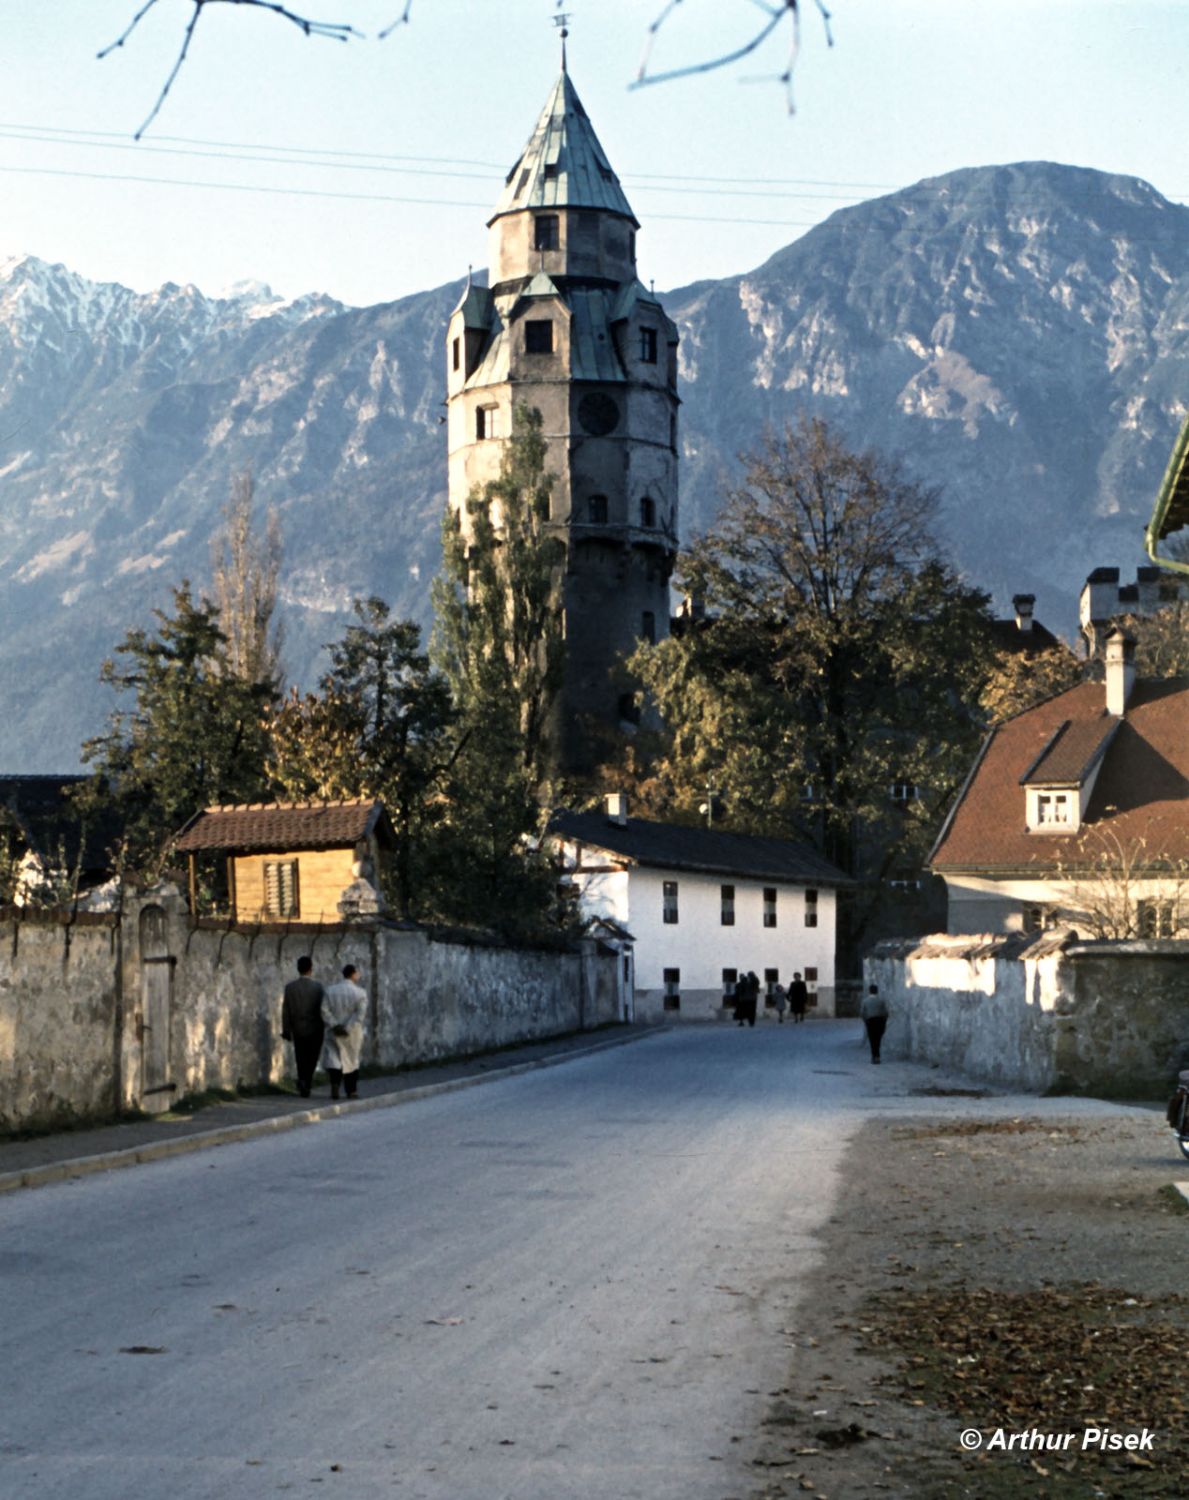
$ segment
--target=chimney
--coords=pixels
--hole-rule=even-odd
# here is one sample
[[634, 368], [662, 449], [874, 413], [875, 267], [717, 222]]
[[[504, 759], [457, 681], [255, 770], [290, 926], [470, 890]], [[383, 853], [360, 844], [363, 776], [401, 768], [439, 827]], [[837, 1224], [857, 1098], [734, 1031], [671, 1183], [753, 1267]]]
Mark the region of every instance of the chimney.
[[1033, 628], [1033, 610], [1035, 602], [1035, 594], [1018, 594], [1013, 596], [1012, 602], [1015, 613], [1015, 622], [1018, 630], [1022, 633], [1030, 633]]
[[1135, 680], [1135, 640], [1117, 627], [1107, 636], [1105, 649], [1106, 712], [1112, 716], [1123, 717]]
[[606, 809], [608, 821], [621, 826], [626, 826], [628, 818], [628, 799], [625, 793], [611, 793], [606, 796]]

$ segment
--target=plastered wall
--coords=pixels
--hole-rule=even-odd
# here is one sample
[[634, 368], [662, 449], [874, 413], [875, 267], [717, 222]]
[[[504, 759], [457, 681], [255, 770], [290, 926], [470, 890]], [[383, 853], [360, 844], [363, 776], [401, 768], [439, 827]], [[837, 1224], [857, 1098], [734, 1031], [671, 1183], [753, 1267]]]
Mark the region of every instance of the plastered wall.
[[[355, 964], [370, 998], [364, 1061], [392, 1068], [603, 1025], [617, 1019], [617, 956], [588, 941], [569, 951], [521, 950], [437, 937], [426, 930], [386, 926], [306, 927], [193, 925], [181, 894], [170, 886], [127, 904], [121, 916], [81, 917], [70, 927], [54, 916], [9, 915], [0, 925], [0, 1130], [50, 1127], [135, 1109], [163, 1111], [179, 1098], [209, 1089], [256, 1085], [292, 1073], [290, 1050], [281, 1038], [281, 996], [303, 953], [313, 957], [315, 977], [330, 984], [348, 962]], [[149, 1034], [160, 1017], [155, 1051]], [[145, 907], [156, 920], [146, 928]]]
[[1182, 941], [1081, 942], [1072, 934], [1043, 934], [1032, 938], [997, 934], [980, 936], [933, 936], [925, 939], [879, 945], [865, 962], [865, 982], [877, 982], [891, 1009], [885, 1053], [940, 1065], [1003, 1086], [1033, 1092], [1079, 1092], [1118, 1098], [1158, 1098], [1169, 1091], [1180, 1069], [1189, 1068], [1189, 943]]

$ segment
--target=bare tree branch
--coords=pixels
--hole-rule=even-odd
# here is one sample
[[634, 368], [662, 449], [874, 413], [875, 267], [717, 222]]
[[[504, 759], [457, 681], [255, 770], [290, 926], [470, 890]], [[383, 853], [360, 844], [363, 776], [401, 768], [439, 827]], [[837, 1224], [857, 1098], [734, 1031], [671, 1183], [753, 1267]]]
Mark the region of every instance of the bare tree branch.
[[[658, 34], [682, 0], [668, 0], [663, 9], [648, 28], [644, 50], [636, 77], [629, 86], [633, 89], [717, 70], [739, 61], [757, 50], [786, 18], [790, 21], [790, 49], [785, 69], [774, 79], [786, 86], [790, 114], [793, 110], [792, 78], [800, 47], [800, 20], [801, 0], [779, 0], [775, 4], [768, 0], [752, 0], [753, 4], [764, 13], [767, 19], [758, 32], [737, 49], [719, 56], [657, 73], [649, 73], [649, 64]], [[831, 15], [823, 0], [813, 0], [822, 18], [828, 46], [833, 46], [833, 35], [830, 27]]]
[[[346, 42], [351, 36], [362, 36], [361, 32], [349, 24], [314, 20], [288, 8], [277, 0], [191, 0], [192, 10], [185, 28], [179, 52], [152, 109], [133, 137], [139, 140], [159, 113], [186, 59], [198, 22], [208, 5], [227, 4], [263, 10], [290, 22], [307, 36], [327, 38]], [[145, 0], [121, 35], [111, 44], [96, 55], [101, 61], [115, 51], [122, 48], [143, 19], [157, 5], [157, 0]], [[411, 6], [411, 0], [407, 0], [404, 20]]]
[[384, 40], [399, 27], [409, 23], [413, 0], [406, 0], [402, 13], [392, 22], [378, 33], [378, 40]]

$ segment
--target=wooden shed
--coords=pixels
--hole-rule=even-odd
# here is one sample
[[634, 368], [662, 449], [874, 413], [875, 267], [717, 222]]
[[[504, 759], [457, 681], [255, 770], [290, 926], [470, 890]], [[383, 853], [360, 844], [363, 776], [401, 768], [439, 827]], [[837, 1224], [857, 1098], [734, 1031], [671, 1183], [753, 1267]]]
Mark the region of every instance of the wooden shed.
[[339, 901], [361, 871], [374, 880], [383, 852], [395, 847], [395, 834], [383, 804], [377, 800], [259, 804], [211, 807], [194, 817], [182, 832], [174, 846], [189, 859], [191, 908], [197, 908], [196, 856], [206, 852], [225, 856], [230, 907], [233, 918], [242, 921], [276, 921], [333, 922], [339, 920]]

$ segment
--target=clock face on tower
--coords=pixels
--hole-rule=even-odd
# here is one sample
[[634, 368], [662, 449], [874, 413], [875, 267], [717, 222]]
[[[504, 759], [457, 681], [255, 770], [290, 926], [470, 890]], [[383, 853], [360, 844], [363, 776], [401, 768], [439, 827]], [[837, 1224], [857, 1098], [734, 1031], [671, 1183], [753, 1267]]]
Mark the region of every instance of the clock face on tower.
[[601, 392], [592, 392], [583, 396], [579, 402], [577, 412], [579, 423], [585, 432], [593, 436], [603, 436], [611, 434], [619, 426], [620, 414], [618, 403], [610, 396]]

